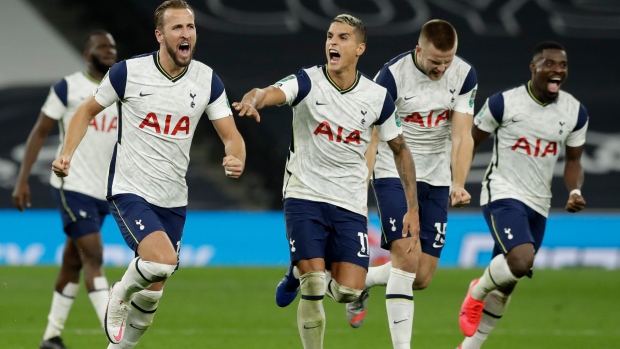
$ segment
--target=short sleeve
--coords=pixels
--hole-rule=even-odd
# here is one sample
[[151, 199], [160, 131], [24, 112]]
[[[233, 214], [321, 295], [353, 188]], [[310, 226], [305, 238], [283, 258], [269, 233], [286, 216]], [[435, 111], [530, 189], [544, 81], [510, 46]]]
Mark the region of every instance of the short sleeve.
[[223, 90], [219, 96], [215, 100], [210, 102], [207, 106], [205, 111], [210, 121], [211, 120], [215, 120], [223, 118], [232, 115], [232, 110], [231, 112], [230, 106], [225, 90]]
[[478, 86], [477, 75], [476, 71], [473, 66], [470, 66], [470, 69], [464, 81], [459, 94], [456, 99], [454, 109], [452, 110], [459, 112], [472, 115], [474, 114], [474, 110], [475, 100], [476, 95]]
[[281, 89], [286, 95], [286, 100], [285, 104], [292, 106], [296, 105], [304, 99], [309, 93], [311, 86], [311, 81], [309, 77], [306, 72], [302, 68], [298, 73], [294, 75], [290, 75], [280, 80], [271, 86]]
[[64, 78], [62, 81], [55, 85], [51, 87], [47, 97], [41, 109], [42, 113], [55, 120], [60, 120], [65, 112], [67, 108], [67, 83]]
[[402, 133], [402, 128], [400, 118], [396, 114], [396, 109], [391, 95], [386, 91], [384, 102], [380, 116], [375, 125], [376, 126], [381, 140], [384, 141], [389, 141], [395, 138]]
[[584, 106], [580, 104], [576, 126], [575, 127], [567, 138], [566, 145], [572, 147], [578, 147], [584, 145], [586, 140], [586, 134], [588, 126], [589, 120], [587, 111]]
[[474, 120], [474, 124], [481, 130], [490, 133], [494, 132], [496, 128], [498, 128], [503, 118], [504, 106], [504, 102], [503, 95], [500, 93], [490, 96], [484, 105], [475, 117]]
[[104, 107], [108, 107], [111, 105], [124, 98], [124, 96], [127, 78], [127, 73], [126, 62], [124, 61], [114, 65], [103, 78], [98, 87], [94, 92], [93, 95], [98, 103]]

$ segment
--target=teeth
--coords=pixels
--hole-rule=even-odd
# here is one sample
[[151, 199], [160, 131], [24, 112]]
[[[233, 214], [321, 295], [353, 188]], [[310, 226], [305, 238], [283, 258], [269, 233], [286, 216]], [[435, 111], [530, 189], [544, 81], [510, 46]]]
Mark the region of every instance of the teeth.
[[328, 52], [333, 53], [337, 53], [339, 52], [333, 49], [329, 49], [331, 50]]

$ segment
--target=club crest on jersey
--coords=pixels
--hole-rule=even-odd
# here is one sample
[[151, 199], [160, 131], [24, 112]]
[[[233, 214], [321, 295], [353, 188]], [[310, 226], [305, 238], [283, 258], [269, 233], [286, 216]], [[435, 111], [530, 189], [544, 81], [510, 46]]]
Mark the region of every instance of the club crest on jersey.
[[190, 130], [190, 120], [188, 116], [184, 116], [179, 119], [176, 123], [172, 131], [170, 131], [172, 119], [172, 115], [166, 115], [165, 120], [160, 120], [164, 122], [163, 133], [160, 125], [160, 121], [157, 116], [155, 113], [151, 112], [145, 117], [139, 126], [140, 129], [150, 128], [154, 132], [158, 134], [172, 135], [173, 136], [180, 132], [184, 131], [187, 136]]
[[363, 117], [361, 121], [361, 124], [364, 125], [366, 121], [365, 118], [366, 113], [367, 115], [367, 110], [366, 110], [362, 108], [361, 111], [360, 111]]
[[454, 103], [455, 101], [454, 92], [457, 90], [453, 89], [449, 89], [450, 93], [452, 94], [451, 103]]
[[541, 152], [542, 144], [542, 140], [538, 139], [534, 142], [530, 142], [524, 137], [520, 137], [517, 141], [511, 148], [511, 150], [515, 151], [519, 149], [523, 150], [528, 156], [540, 157], [544, 157], [549, 154], [549, 155], [556, 156], [557, 154], [557, 143], [552, 141], [547, 144]]
[[326, 135], [330, 141], [334, 141], [338, 143], [342, 142], [346, 144], [352, 143], [356, 143], [357, 145], [361, 145], [360, 138], [361, 138], [359, 130], [353, 130], [343, 141], [343, 132], [344, 130], [342, 126], [337, 126], [337, 132], [335, 141], [334, 136], [331, 125], [327, 121], [323, 121], [323, 122], [319, 124], [313, 133], [317, 136], [320, 134]]
[[189, 95], [192, 99], [192, 100], [190, 104], [190, 107], [192, 108], [196, 107], [195, 106], [194, 98], [196, 97], [196, 94], [192, 94], [191, 89]]
[[560, 129], [559, 134], [562, 135], [564, 131], [563, 132], [563, 127], [565, 124], [565, 122], [561, 121], [559, 121]]

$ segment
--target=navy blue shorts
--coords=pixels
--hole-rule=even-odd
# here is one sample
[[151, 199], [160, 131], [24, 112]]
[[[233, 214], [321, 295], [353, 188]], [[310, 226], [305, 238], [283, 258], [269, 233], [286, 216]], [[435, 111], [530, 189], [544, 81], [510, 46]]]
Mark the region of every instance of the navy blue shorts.
[[127, 244], [133, 251], [137, 253], [138, 245], [146, 236], [155, 231], [165, 231], [176, 250], [178, 255], [180, 251], [183, 232], [186, 216], [186, 207], [164, 208], [151, 204], [139, 196], [132, 194], [120, 194], [109, 198], [108, 199], [111, 211]]
[[[422, 252], [439, 258], [444, 245], [447, 222], [449, 194], [449, 186], [433, 186], [424, 182], [417, 182], [420, 230], [420, 241]], [[407, 203], [400, 178], [381, 178], [371, 181], [375, 193], [382, 230], [381, 247], [388, 250], [391, 242], [402, 238], [403, 218], [407, 210]]]
[[328, 203], [292, 198], [287, 198], [284, 202], [285, 219], [291, 262], [316, 258], [323, 258], [328, 264], [332, 262], [346, 262], [358, 265], [367, 269], [369, 265], [369, 248], [367, 230], [367, 220], [365, 216]]
[[532, 243], [536, 252], [538, 251], [543, 241], [546, 224], [546, 218], [525, 204], [518, 200], [512, 199], [500, 199], [491, 202], [483, 206], [483, 213], [495, 243], [493, 257], [501, 253], [505, 255], [516, 246], [527, 243]]
[[104, 200], [100, 200], [84, 194], [51, 187], [52, 197], [58, 206], [61, 216], [63, 224], [63, 229], [67, 236], [74, 240], [89, 234], [100, 232], [103, 223], [106, 215], [110, 213], [108, 203]]

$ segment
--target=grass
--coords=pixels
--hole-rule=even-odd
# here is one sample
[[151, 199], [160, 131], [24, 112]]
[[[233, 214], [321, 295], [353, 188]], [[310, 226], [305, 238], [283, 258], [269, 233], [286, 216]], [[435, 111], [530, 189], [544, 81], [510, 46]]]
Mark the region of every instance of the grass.
[[[302, 348], [296, 325], [296, 302], [286, 308], [278, 308], [274, 302], [275, 286], [285, 272], [284, 268], [181, 268], [168, 282], [153, 325], [138, 345], [139, 349], [184, 348]], [[537, 270], [532, 280], [525, 279], [518, 286], [508, 311], [488, 340], [484, 347], [508, 349], [563, 348], [618, 348], [620, 341], [620, 271], [608, 271], [597, 269], [565, 269], [561, 270]], [[0, 348], [29, 349], [37, 347], [45, 328], [57, 267], [6, 267], [0, 268]], [[455, 348], [462, 339], [458, 325], [457, 314], [469, 281], [481, 274], [481, 270], [439, 269], [430, 288], [415, 294], [415, 317], [412, 348]], [[351, 329], [346, 321], [344, 306], [329, 299], [324, 300], [327, 322], [324, 348], [391, 348], [383, 295], [385, 288], [375, 288], [371, 293], [368, 315], [361, 329]], [[62, 336], [69, 349], [86, 348], [106, 348], [107, 342], [85, 292], [81, 288]], [[109, 267], [106, 271], [109, 280], [119, 279], [124, 270]]]

